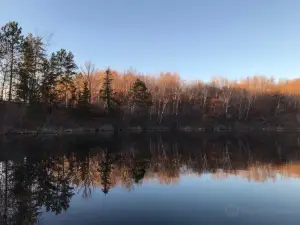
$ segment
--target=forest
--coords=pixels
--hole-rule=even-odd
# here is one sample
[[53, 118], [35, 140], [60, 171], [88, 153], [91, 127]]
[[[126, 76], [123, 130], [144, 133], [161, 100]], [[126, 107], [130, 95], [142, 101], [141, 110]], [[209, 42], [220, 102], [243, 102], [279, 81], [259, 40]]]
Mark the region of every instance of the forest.
[[223, 77], [213, 77], [210, 82], [202, 82], [200, 78], [194, 81], [185, 81], [176, 72], [165, 72], [158, 74], [146, 74], [138, 72], [131, 68], [120, 72], [110, 68], [97, 69], [93, 61], [88, 61], [82, 65], [77, 65], [74, 54], [69, 50], [61, 49], [51, 53], [47, 51], [48, 44], [45, 38], [31, 34], [22, 34], [22, 28], [18, 23], [13, 21], [2, 26], [0, 32], [0, 134], [19, 129], [43, 130], [50, 129], [74, 129], [78, 128], [95, 130], [108, 125], [113, 129], [124, 130], [131, 128], [148, 129], [220, 130], [263, 129], [299, 129], [300, 119], [300, 79], [286, 80], [277, 80], [273, 77], [258, 75], [239, 80], [229, 80]]

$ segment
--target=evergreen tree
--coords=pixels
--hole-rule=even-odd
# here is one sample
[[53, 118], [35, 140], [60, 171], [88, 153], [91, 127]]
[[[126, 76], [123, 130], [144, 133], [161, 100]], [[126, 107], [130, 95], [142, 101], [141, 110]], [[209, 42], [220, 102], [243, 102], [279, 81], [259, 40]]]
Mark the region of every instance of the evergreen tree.
[[88, 82], [86, 81], [85, 80], [83, 90], [80, 94], [78, 101], [78, 104], [79, 108], [84, 108], [84, 109], [88, 108], [88, 107], [90, 104], [89, 99], [90, 101], [90, 91], [88, 87]]
[[34, 70], [32, 75], [29, 80], [29, 102], [32, 103], [39, 102], [41, 99], [41, 78], [43, 74], [44, 68], [44, 62], [46, 59], [46, 54], [45, 45], [42, 38], [37, 36], [32, 36], [34, 35], [30, 34], [26, 37], [31, 44], [34, 54]]
[[43, 69], [43, 63], [45, 59], [45, 52], [41, 38], [35, 37], [30, 33], [25, 39], [22, 45], [22, 49], [21, 60], [19, 64], [19, 71], [18, 82], [16, 86], [17, 92], [17, 99], [18, 99], [24, 102], [34, 103], [40, 101], [40, 91], [41, 93], [40, 86], [39, 77], [41, 76]]
[[112, 83], [111, 74], [111, 72], [109, 68], [105, 71], [105, 76], [103, 86], [101, 90], [100, 91], [100, 97], [105, 103], [106, 107], [108, 111], [109, 112], [117, 108], [118, 103], [114, 97], [114, 94], [111, 83]]
[[[16, 75], [18, 71], [18, 62], [19, 62], [22, 43], [23, 37], [21, 34], [23, 29], [19, 26], [17, 22], [9, 22], [1, 28], [0, 39], [1, 44], [2, 48], [2, 54], [5, 59], [4, 66], [6, 70], [5, 72], [5, 76], [9, 74], [9, 87], [8, 100], [10, 101], [12, 100], [13, 90], [13, 82]], [[4, 85], [6, 81], [6, 76], [3, 83]]]
[[34, 51], [33, 47], [28, 39], [27, 37], [22, 45], [22, 52], [21, 61], [19, 65], [18, 83], [16, 86], [16, 91], [17, 99], [18, 99], [26, 103], [28, 102], [30, 89], [29, 84], [31, 79], [33, 79], [33, 75], [35, 70], [34, 59]]
[[[65, 101], [66, 107], [68, 104], [68, 94], [72, 95], [74, 85], [73, 82], [73, 77], [75, 74], [75, 70], [77, 69], [77, 65], [75, 63], [73, 54], [70, 52], [67, 53], [65, 49], [62, 49], [56, 53], [52, 53], [50, 60], [48, 62], [44, 60], [42, 84], [42, 93], [44, 101], [51, 105], [57, 101], [59, 94], [63, 96]], [[58, 84], [62, 87], [59, 91], [55, 90]]]
[[77, 68], [77, 66], [74, 60], [74, 55], [69, 50], [68, 54], [65, 49], [62, 49], [56, 53], [56, 56], [58, 61], [58, 65], [57, 69], [58, 69], [59, 82], [62, 86], [64, 88], [60, 91], [62, 91], [65, 99], [65, 104], [67, 107], [68, 103], [68, 95], [71, 91], [71, 87], [73, 82], [73, 78], [76, 73], [75, 71]]
[[137, 108], [143, 111], [149, 109], [149, 108], [152, 104], [152, 97], [146, 86], [144, 82], [139, 79], [137, 79], [133, 85], [131, 89], [129, 94], [132, 108], [133, 109]]
[[43, 66], [42, 83], [42, 88], [41, 93], [42, 91], [42, 97], [43, 101], [49, 105], [50, 107], [56, 102], [57, 96], [55, 89], [57, 82], [58, 73], [57, 68], [57, 63], [58, 65], [56, 54], [52, 53], [50, 58], [49, 60], [45, 59], [43, 62]]

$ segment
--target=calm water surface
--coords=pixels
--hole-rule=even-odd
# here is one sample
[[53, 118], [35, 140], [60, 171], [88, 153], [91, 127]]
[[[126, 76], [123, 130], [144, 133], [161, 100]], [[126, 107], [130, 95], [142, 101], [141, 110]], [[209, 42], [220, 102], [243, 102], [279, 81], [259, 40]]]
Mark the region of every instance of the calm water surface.
[[1, 139], [0, 170], [0, 200], [1, 224], [113, 224], [253, 224], [300, 224], [300, 134], [279, 134], [232, 135], [224, 134], [155, 134], [117, 136], [103, 135], [52, 137], [7, 137]]

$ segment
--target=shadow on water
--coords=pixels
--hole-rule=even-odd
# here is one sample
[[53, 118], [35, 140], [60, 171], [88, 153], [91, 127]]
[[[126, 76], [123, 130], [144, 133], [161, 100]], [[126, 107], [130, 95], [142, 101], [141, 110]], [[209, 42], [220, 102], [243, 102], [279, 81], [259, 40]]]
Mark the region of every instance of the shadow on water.
[[120, 136], [116, 135], [105, 137], [95, 135], [83, 136], [72, 136], [16, 137], [5, 137], [1, 138], [0, 167], [0, 202], [1, 224], [35, 224], [44, 210], [56, 214], [60, 214], [69, 208], [72, 197], [79, 191], [85, 199], [90, 198], [95, 186], [101, 187], [102, 192], [106, 195], [118, 185], [131, 191], [137, 185], [149, 180], [168, 185], [177, 183], [181, 174], [191, 174], [199, 176], [209, 173], [213, 179], [226, 179], [229, 175], [240, 176], [256, 182], [263, 182], [271, 179], [275, 181], [278, 174], [287, 177], [300, 177], [300, 166], [298, 162], [300, 154], [300, 135], [296, 133], [236, 135], [225, 133], [214, 134], [172, 133], [162, 134], [130, 134]]

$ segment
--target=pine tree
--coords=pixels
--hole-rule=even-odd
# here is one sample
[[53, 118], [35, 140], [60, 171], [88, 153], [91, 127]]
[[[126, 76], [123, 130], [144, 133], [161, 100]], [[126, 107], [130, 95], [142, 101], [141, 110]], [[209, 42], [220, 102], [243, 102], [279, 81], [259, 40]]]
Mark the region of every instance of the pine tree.
[[[77, 69], [77, 65], [75, 63], [73, 54], [70, 52], [67, 53], [65, 49], [60, 49], [62, 50], [55, 52], [57, 53], [52, 53], [50, 60], [48, 62], [44, 60], [43, 73], [42, 80], [42, 93], [44, 101], [51, 105], [58, 101], [58, 96], [60, 95], [64, 97], [66, 107], [68, 104], [68, 94], [72, 96], [72, 92], [74, 84], [73, 83], [73, 77], [75, 74], [75, 70]], [[58, 84], [62, 87], [59, 91], [55, 90]]]
[[44, 102], [51, 106], [56, 102], [57, 98], [57, 94], [55, 90], [55, 89], [57, 82], [57, 77], [59, 76], [57, 67], [58, 61], [57, 63], [57, 58], [55, 53], [52, 53], [50, 58], [49, 60], [45, 59], [43, 62], [43, 67], [42, 65], [43, 70], [42, 79], [42, 91], [41, 89], [42, 94], [42, 98]]
[[85, 80], [83, 90], [80, 94], [78, 101], [78, 107], [81, 108], [87, 109], [88, 108], [90, 104], [89, 99], [90, 101], [90, 91], [88, 87], [88, 82], [86, 81]]
[[35, 37], [31, 34], [27, 34], [29, 35], [24, 39], [22, 46], [21, 59], [19, 65], [18, 82], [16, 85], [17, 93], [17, 99], [18, 99], [24, 102], [29, 102], [30, 104], [35, 103], [40, 101], [41, 96], [40, 77], [42, 76], [43, 68], [43, 63], [45, 59], [45, 51], [43, 47], [43, 43], [41, 38]]
[[146, 86], [144, 82], [139, 79], [137, 79], [133, 85], [131, 89], [129, 94], [130, 96], [131, 105], [133, 109], [137, 108], [141, 110], [142, 111], [148, 110], [149, 108], [152, 104], [152, 97]]
[[18, 82], [16, 86], [16, 91], [17, 99], [25, 103], [27, 103], [29, 98], [30, 89], [29, 85], [30, 81], [32, 83], [31, 79], [33, 79], [33, 75], [35, 70], [34, 59], [34, 52], [33, 47], [28, 39], [26, 38], [22, 45], [22, 52], [21, 61], [19, 64]]
[[[9, 74], [9, 86], [8, 101], [11, 101], [13, 96], [13, 91], [14, 79], [18, 71], [18, 66], [19, 62], [22, 43], [23, 39], [22, 33], [22, 29], [23, 28], [19, 27], [18, 23], [13, 21], [14, 22], [9, 22], [1, 28], [0, 39], [2, 51], [2, 54], [5, 59], [4, 66], [6, 71], [5, 72], [5, 76]], [[6, 81], [6, 77], [5, 77], [3, 85], [3, 90]]]
[[29, 103], [33, 103], [41, 101], [41, 79], [43, 74], [44, 68], [44, 62], [46, 59], [46, 54], [45, 45], [42, 38], [38, 36], [34, 36], [30, 33], [27, 37], [28, 40], [31, 44], [33, 49], [34, 57], [34, 70], [32, 76], [30, 77], [29, 84]]
[[103, 86], [101, 90], [100, 91], [100, 98], [105, 102], [106, 108], [108, 109], [108, 113], [117, 108], [118, 103], [114, 97], [115, 93], [114, 93], [112, 88], [111, 86], [112, 80], [110, 76], [111, 76], [111, 72], [109, 68], [105, 71], [105, 76]]
[[74, 60], [74, 55], [70, 51], [68, 52], [67, 53], [65, 49], [62, 49], [56, 53], [56, 58], [58, 63], [57, 66], [58, 82], [63, 86], [63, 90], [61, 90], [61, 91], [64, 96], [65, 100], [65, 104], [67, 107], [68, 103], [68, 93], [70, 93], [74, 75], [76, 74], [75, 70], [77, 69], [77, 66]]

